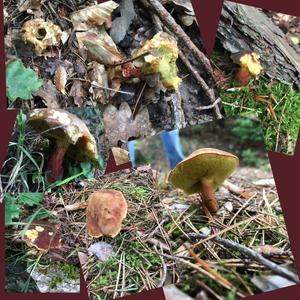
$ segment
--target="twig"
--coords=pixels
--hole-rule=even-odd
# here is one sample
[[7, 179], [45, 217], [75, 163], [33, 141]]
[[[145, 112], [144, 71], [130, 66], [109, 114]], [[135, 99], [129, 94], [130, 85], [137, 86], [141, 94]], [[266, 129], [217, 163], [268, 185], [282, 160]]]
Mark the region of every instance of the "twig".
[[[219, 97], [213, 104], [205, 106], [203, 106], [195, 108], [195, 110], [199, 111], [211, 109], [216, 108], [217, 106], [221, 101], [221, 100]], [[221, 116], [220, 118], [222, 118]]]
[[232, 288], [233, 288], [233, 285], [225, 278], [215, 270], [210, 267], [208, 263], [207, 263], [196, 255], [196, 253], [192, 250], [185, 246], [185, 243], [184, 245], [191, 256], [192, 257], [196, 260], [196, 262], [208, 272], [214, 276], [214, 277], [220, 281], [221, 281], [226, 285], [227, 285]]
[[222, 119], [223, 117], [221, 113], [218, 105], [217, 105], [221, 100], [220, 98], [216, 99], [213, 93], [213, 91], [206, 83], [197, 70], [195, 70], [191, 63], [183, 53], [184, 52], [180, 51], [179, 56], [182, 61], [189, 70], [197, 82], [201, 87], [205, 93], [211, 103], [211, 105], [206, 107], [200, 107], [195, 109], [197, 110], [201, 110], [212, 109], [213, 107], [216, 116], [218, 119]]
[[[167, 257], [176, 261], [180, 262], [185, 265], [190, 267], [195, 270], [199, 272], [208, 278], [216, 282], [220, 285], [229, 290], [231, 290], [231, 286], [229, 286], [225, 284], [221, 281], [217, 281], [215, 277], [210, 273], [205, 270], [198, 265], [192, 263], [184, 258], [176, 256], [169, 255], [167, 254], [163, 254], [163, 256]], [[245, 295], [237, 291], [237, 295], [240, 297], [244, 297]]]
[[144, 57], [148, 55], [149, 54], [150, 54], [149, 50], [148, 52], [143, 53], [138, 56], [135, 57], [121, 62], [116, 64], [112, 65], [112, 67], [122, 66], [123, 65], [134, 61]]
[[138, 94], [135, 106], [133, 110], [133, 118], [134, 120], [136, 116], [139, 111], [140, 108], [142, 103], [142, 96], [146, 87], [146, 82], [144, 82], [141, 87], [138, 93]]
[[[297, 275], [278, 265], [267, 259], [259, 253], [245, 246], [229, 240], [218, 237], [212, 237], [210, 240], [216, 243], [224, 246], [231, 249], [238, 251], [263, 265], [275, 273], [296, 283], [300, 283], [299, 279]], [[204, 234], [198, 234], [192, 233], [187, 235], [191, 236], [189, 237], [198, 238], [202, 238], [206, 239], [210, 237], [209, 236]]]
[[159, 287], [163, 287], [166, 280], [167, 274], [167, 267], [165, 262], [163, 256], [160, 256], [162, 267], [162, 274], [161, 279], [158, 285], [157, 284], [158, 289]]
[[92, 80], [91, 85], [98, 87], [96, 88], [101, 88], [105, 90], [113, 91], [117, 93], [126, 94], [132, 96], [134, 96], [134, 93], [122, 91], [106, 87], [103, 86], [94, 81], [93, 82]]
[[[233, 225], [229, 226], [222, 230], [210, 236], [206, 236], [206, 238], [202, 240], [191, 246], [192, 250], [193, 249], [201, 244], [205, 243], [206, 242], [213, 239], [214, 238], [227, 232], [230, 231], [235, 228], [247, 222], [251, 222], [259, 217], [262, 214], [258, 214], [256, 215], [251, 217], [245, 220], [243, 220]], [[177, 254], [181, 252], [180, 250]], [[189, 237], [189, 234], [188, 235]]]
[[212, 289], [207, 285], [203, 282], [198, 279], [196, 279], [197, 284], [201, 286], [200, 287], [204, 289], [214, 297], [218, 300], [225, 300], [221, 297], [216, 293], [215, 293], [213, 289]]

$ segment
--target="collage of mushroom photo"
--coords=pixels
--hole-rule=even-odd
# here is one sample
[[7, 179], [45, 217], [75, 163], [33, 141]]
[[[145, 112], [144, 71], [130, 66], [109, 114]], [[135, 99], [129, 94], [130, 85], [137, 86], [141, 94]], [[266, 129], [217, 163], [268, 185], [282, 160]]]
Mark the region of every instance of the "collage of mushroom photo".
[[299, 279], [268, 155], [268, 150], [290, 155], [294, 153], [300, 126], [300, 18], [226, 1], [222, 10], [216, 41], [211, 55], [204, 46], [191, 0], [111, 0], [105, 1], [83, 0], [4, 0], [4, 25], [7, 108], [19, 109], [0, 176], [0, 193], [5, 205], [5, 290], [9, 293], [80, 293], [80, 271], [82, 271], [90, 299], [107, 300], [120, 298], [156, 288], [163, 288], [166, 300], [233, 300], [297, 284]]

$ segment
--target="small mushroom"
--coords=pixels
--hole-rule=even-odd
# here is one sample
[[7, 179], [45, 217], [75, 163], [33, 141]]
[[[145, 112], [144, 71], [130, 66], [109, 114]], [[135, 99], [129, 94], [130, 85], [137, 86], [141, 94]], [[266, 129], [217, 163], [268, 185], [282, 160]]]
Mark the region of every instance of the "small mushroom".
[[62, 32], [59, 26], [51, 22], [47, 22], [42, 19], [34, 19], [32, 20], [26, 21], [23, 25], [21, 29], [22, 35], [23, 40], [27, 43], [28, 42], [34, 45], [37, 56], [38, 55], [41, 55], [48, 47], [53, 46], [57, 46], [61, 39]]
[[46, 178], [49, 183], [52, 183], [62, 178], [63, 174], [63, 162], [65, 154], [68, 153], [73, 159], [81, 161], [87, 158], [93, 161], [97, 162], [98, 158], [96, 142], [93, 136], [92, 136], [84, 122], [75, 115], [67, 111], [60, 109], [36, 109], [30, 113], [28, 120], [28, 124], [37, 131], [44, 137], [48, 138], [53, 145], [53, 149], [48, 162], [46, 173], [47, 174]]
[[248, 51], [243, 51], [236, 53], [231, 56], [234, 62], [240, 65], [240, 68], [236, 75], [236, 80], [242, 85], [247, 85], [252, 77], [257, 77], [262, 73], [263, 69], [263, 68], [260, 63], [259, 59], [260, 57], [257, 53]]
[[86, 221], [88, 234], [93, 237], [97, 238], [103, 236], [107, 236], [114, 237], [118, 235], [121, 230], [122, 222], [127, 214], [127, 204], [126, 200], [124, 196], [121, 192], [115, 190], [107, 189], [104, 189], [93, 192], [88, 199], [88, 206], [86, 212]]
[[210, 148], [204, 148], [195, 151], [181, 162], [169, 173], [168, 180], [176, 187], [184, 190], [188, 194], [200, 193], [204, 210], [205, 212], [207, 208], [210, 213], [218, 212], [219, 207], [215, 195], [214, 190], [222, 184], [231, 174], [236, 168], [239, 162], [239, 158], [230, 153], [221, 150]]
[[61, 248], [61, 240], [60, 236], [58, 232], [60, 225], [51, 223], [48, 221], [37, 221], [39, 222], [32, 223], [29, 227], [25, 232], [23, 239], [29, 247], [34, 247], [40, 251], [45, 253], [52, 249], [57, 249]]

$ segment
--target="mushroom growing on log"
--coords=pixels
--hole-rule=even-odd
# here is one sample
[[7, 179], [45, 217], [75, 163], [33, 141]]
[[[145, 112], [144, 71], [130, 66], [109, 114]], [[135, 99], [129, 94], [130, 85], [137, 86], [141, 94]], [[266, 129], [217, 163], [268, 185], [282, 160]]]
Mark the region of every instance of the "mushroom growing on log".
[[256, 78], [262, 73], [263, 69], [263, 68], [260, 63], [259, 59], [260, 57], [257, 53], [249, 51], [242, 51], [237, 53], [231, 55], [231, 57], [234, 62], [240, 65], [240, 69], [238, 71], [236, 75], [236, 78], [237, 82], [244, 86], [248, 84], [253, 76], [254, 77]]
[[72, 158], [80, 161], [87, 158], [93, 161], [97, 162], [98, 158], [96, 142], [93, 136], [92, 136], [84, 122], [75, 115], [67, 111], [60, 109], [37, 109], [30, 113], [28, 120], [28, 124], [37, 131], [44, 137], [50, 140], [53, 144], [53, 149], [48, 162], [46, 173], [47, 182], [52, 183], [62, 178], [63, 174], [63, 161], [66, 153], [72, 153]]
[[169, 173], [168, 180], [176, 187], [184, 190], [188, 194], [200, 193], [201, 198], [204, 211], [208, 210], [212, 214], [218, 212], [219, 206], [214, 191], [218, 187], [227, 179], [236, 168], [239, 162], [239, 158], [230, 153], [221, 150], [210, 148], [204, 148], [195, 151], [181, 162]]

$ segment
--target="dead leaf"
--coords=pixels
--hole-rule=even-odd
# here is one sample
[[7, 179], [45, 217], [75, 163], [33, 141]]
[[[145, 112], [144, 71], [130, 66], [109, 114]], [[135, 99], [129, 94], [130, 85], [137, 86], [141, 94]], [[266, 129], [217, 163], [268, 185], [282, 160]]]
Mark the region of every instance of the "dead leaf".
[[58, 67], [54, 75], [54, 82], [57, 89], [64, 95], [66, 94], [65, 85], [66, 87], [67, 79], [67, 72], [65, 68], [62, 65]]
[[111, 148], [114, 158], [115, 162], [117, 166], [125, 164], [130, 162], [129, 152], [127, 150], [117, 147], [113, 147]]
[[46, 62], [47, 68], [46, 66], [45, 71], [49, 73], [49, 74], [53, 76], [55, 73], [59, 66], [63, 66], [66, 70], [68, 74], [72, 74], [73, 72], [73, 65], [70, 61], [66, 60], [52, 59], [48, 59]]
[[40, 18], [42, 17], [43, 13], [41, 9], [41, 6], [44, 2], [44, 0], [19, 0], [18, 3], [18, 8], [20, 12], [26, 12], [29, 14], [33, 14], [35, 17]]
[[61, 108], [58, 97], [58, 93], [56, 88], [52, 82], [51, 80], [47, 80], [43, 85], [37, 92], [32, 95], [36, 96], [41, 97], [47, 108]]
[[96, 100], [104, 104], [107, 101], [109, 94], [108, 90], [105, 88], [108, 88], [108, 77], [107, 72], [104, 65], [100, 64], [96, 62], [92, 62], [89, 67], [90, 67], [90, 70], [88, 74], [88, 77], [92, 84], [91, 85], [91, 92], [93, 93]]
[[59, 235], [60, 224], [54, 224], [47, 220], [42, 220], [38, 221], [33, 221], [31, 224], [25, 232], [23, 239], [29, 247], [34, 247], [42, 252], [47, 252], [51, 249], [59, 249], [62, 247], [60, 233]]
[[106, 130], [106, 135], [108, 139], [112, 146], [118, 146], [118, 141], [127, 142], [131, 138], [140, 138], [154, 134], [153, 128], [149, 118], [149, 114], [147, 108], [141, 109], [134, 119], [133, 118], [132, 112], [127, 102], [124, 102], [120, 105], [119, 110], [113, 105], [108, 105], [105, 109], [103, 115], [103, 119]]
[[[104, 24], [104, 22], [108, 20], [110, 17], [113, 11], [119, 6], [116, 2], [112, 1], [107, 1], [96, 5], [90, 6], [83, 9], [75, 12], [70, 15], [70, 18], [73, 23], [75, 30], [86, 29], [89, 27], [98, 27]], [[83, 25], [88, 25], [88, 27], [87, 27]]]
[[69, 93], [69, 96], [73, 97], [74, 101], [74, 104], [78, 106], [79, 107], [83, 106], [83, 99], [86, 95], [85, 89], [82, 86], [82, 81], [78, 80], [74, 80], [73, 84], [72, 85], [71, 89]]
[[76, 33], [76, 35], [79, 45], [79, 49], [83, 49], [83, 44], [87, 51], [90, 58], [96, 61], [101, 64], [108, 66], [113, 65], [122, 61], [123, 61], [124, 57], [119, 51], [117, 47], [111, 38], [103, 28], [97, 33], [93, 31], [84, 32], [80, 32]]

